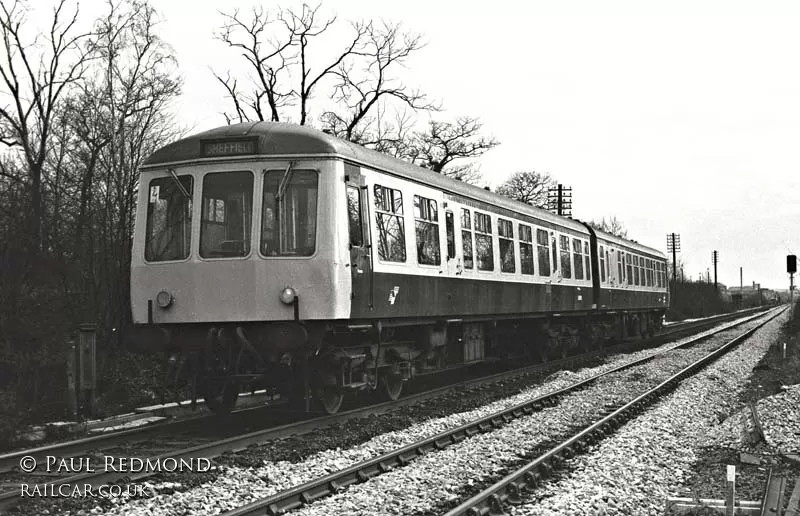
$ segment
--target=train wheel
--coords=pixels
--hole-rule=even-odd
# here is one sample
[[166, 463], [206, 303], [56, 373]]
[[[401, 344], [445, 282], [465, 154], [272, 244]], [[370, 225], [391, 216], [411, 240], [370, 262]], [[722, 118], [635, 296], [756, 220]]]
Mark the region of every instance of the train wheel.
[[236, 404], [239, 394], [237, 386], [230, 382], [224, 381], [204, 381], [202, 395], [209, 410], [213, 413], [219, 415], [227, 415], [232, 411]]
[[340, 409], [344, 399], [344, 395], [338, 386], [334, 385], [317, 387], [315, 394], [317, 399], [320, 403], [325, 413], [330, 414], [336, 414]]
[[385, 395], [388, 400], [393, 401], [398, 400], [402, 393], [404, 381], [400, 375], [392, 373], [387, 373], [382, 376], [382, 382]]

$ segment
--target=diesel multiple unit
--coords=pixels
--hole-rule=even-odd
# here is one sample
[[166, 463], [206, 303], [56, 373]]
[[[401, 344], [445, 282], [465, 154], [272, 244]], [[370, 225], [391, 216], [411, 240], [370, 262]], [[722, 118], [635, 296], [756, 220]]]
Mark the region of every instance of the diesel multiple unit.
[[391, 399], [399, 396], [405, 380], [423, 372], [496, 357], [549, 357], [657, 330], [668, 302], [665, 256], [658, 251], [596, 230], [583, 223], [523, 204], [302, 126], [261, 122], [225, 126], [177, 141], [155, 152], [142, 166], [132, 261], [131, 302], [139, 341], [170, 354], [180, 377], [191, 382], [214, 411], [230, 411], [241, 388], [269, 387], [300, 404], [314, 398], [327, 412], [337, 412], [347, 392], [377, 388]]

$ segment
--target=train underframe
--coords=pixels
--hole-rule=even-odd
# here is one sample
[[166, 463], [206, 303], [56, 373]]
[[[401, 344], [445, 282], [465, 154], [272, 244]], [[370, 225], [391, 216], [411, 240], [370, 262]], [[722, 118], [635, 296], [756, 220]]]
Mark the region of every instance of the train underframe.
[[240, 393], [265, 388], [299, 410], [336, 413], [347, 396], [363, 391], [374, 392], [390, 400], [398, 399], [406, 382], [422, 374], [491, 359], [522, 359], [533, 362], [549, 360], [600, 348], [607, 343], [650, 336], [661, 327], [663, 310], [633, 312], [614, 312], [515, 319], [465, 320], [379, 321], [361, 324], [332, 322], [274, 322], [208, 325], [177, 325], [170, 327], [144, 327], [145, 340], [161, 350], [168, 350], [169, 382], [177, 386], [190, 385], [194, 404], [201, 397], [212, 412], [225, 415], [234, 408]]

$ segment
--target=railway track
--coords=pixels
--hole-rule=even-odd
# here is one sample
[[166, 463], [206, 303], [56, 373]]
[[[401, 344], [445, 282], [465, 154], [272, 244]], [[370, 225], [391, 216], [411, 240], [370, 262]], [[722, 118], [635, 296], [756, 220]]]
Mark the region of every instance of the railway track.
[[[161, 440], [163, 453], [139, 453], [143, 458], [148, 457], [152, 460], [174, 459], [213, 458], [225, 452], [241, 450], [251, 445], [259, 444], [284, 437], [299, 435], [327, 425], [332, 425], [373, 414], [391, 411], [397, 408], [440, 396], [455, 389], [470, 388], [505, 380], [514, 376], [537, 374], [547, 374], [551, 371], [581, 364], [602, 354], [618, 352], [626, 345], [622, 345], [596, 352], [507, 371], [481, 378], [472, 379], [404, 397], [398, 401], [358, 408], [333, 416], [315, 417], [303, 416], [302, 420], [246, 433], [189, 446], [180, 446], [181, 442], [197, 442], [197, 435], [175, 440], [176, 434], [195, 431], [206, 426], [214, 419], [209, 416], [145, 427], [17, 452], [0, 456], [0, 472], [14, 470], [23, 456], [34, 456], [39, 462], [48, 456], [75, 457], [98, 454], [97, 449], [115, 449], [118, 454], [120, 445], [132, 450], [131, 440]], [[38, 485], [79, 484], [101, 485], [122, 480], [130, 482], [140, 480], [154, 475], [146, 472], [136, 474], [100, 471], [53, 479]], [[661, 340], [743, 314], [737, 313], [670, 327], [667, 331], [657, 336], [655, 340]], [[19, 500], [19, 488], [13, 488], [0, 493], [0, 510], [15, 505]], [[240, 412], [259, 413], [257, 408]], [[484, 426], [502, 422], [483, 422]], [[432, 446], [443, 446], [442, 442]]]
[[[629, 362], [558, 390], [451, 429], [341, 470], [256, 501], [228, 512], [224, 516], [244, 516], [284, 514], [341, 491], [346, 487], [372, 479], [384, 473], [401, 468], [411, 463], [414, 459], [445, 448], [481, 433], [490, 432], [505, 425], [514, 420], [528, 416], [539, 410], [555, 405], [560, 398], [584, 388], [602, 378], [645, 363], [661, 356], [667, 352], [657, 352], [641, 359]], [[685, 348], [704, 340], [711, 335], [751, 321], [763, 315], [757, 314], [713, 332], [674, 346], [670, 350]], [[479, 508], [479, 512], [463, 512], [463, 514], [480, 515], [489, 513], [487, 504], [487, 511]], [[628, 413], [629, 409], [622, 407], [612, 413]], [[559, 459], [552, 459], [546, 466], [552, 468], [551, 463]], [[555, 456], [561, 458], [563, 451], [558, 451]], [[715, 351], [714, 357], [725, 351]], [[640, 401], [633, 406], [641, 406]], [[472, 510], [474, 504], [466, 509]]]
[[[147, 440], [162, 435], [179, 434], [193, 427], [212, 425], [220, 420], [216, 416], [206, 413], [200, 413], [195, 416], [151, 424], [128, 429], [109, 432], [63, 442], [57, 442], [37, 447], [0, 454], [0, 474], [13, 471], [18, 468], [20, 458], [30, 455], [39, 461], [47, 456], [70, 457], [77, 457], [100, 448], [111, 448], [121, 444], [127, 444], [134, 440]], [[520, 367], [474, 379], [457, 382], [452, 387], [460, 388], [494, 382], [515, 375], [530, 374], [534, 372], [547, 372], [570, 366], [583, 359], [592, 359], [600, 355], [624, 351], [628, 344], [623, 344], [601, 350], [574, 356], [542, 364]], [[746, 315], [758, 309], [750, 309], [728, 314], [724, 314], [688, 322], [673, 323], [653, 338], [657, 342], [679, 334]], [[261, 418], [265, 410], [270, 410], [272, 414], [283, 412], [274, 408], [256, 406], [236, 411], [229, 416], [233, 418], [244, 418], [253, 413], [252, 419]], [[443, 391], [434, 391], [435, 395]]]
[[703, 357], [687, 366], [654, 387], [614, 410], [606, 416], [517, 469], [500, 480], [446, 513], [446, 516], [477, 516], [502, 513], [504, 504], [520, 504], [524, 497], [530, 494], [542, 480], [546, 478], [567, 459], [572, 458], [590, 445], [599, 441], [628, 421], [634, 418], [646, 408], [678, 386], [681, 382], [690, 377], [746, 339], [783, 311], [776, 310], [770, 317]]

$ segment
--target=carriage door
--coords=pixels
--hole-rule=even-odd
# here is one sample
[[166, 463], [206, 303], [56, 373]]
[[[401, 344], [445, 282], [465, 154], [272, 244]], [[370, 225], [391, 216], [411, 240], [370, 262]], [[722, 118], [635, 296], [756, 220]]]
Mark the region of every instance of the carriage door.
[[373, 307], [373, 300], [372, 295], [373, 281], [368, 209], [368, 191], [363, 177], [360, 172], [359, 168], [345, 163], [346, 194], [347, 210], [348, 217], [350, 264], [352, 282], [351, 307], [351, 317], [358, 317], [367, 315]]
[[453, 277], [460, 273], [462, 268], [459, 258], [456, 257], [456, 247], [454, 221], [454, 216], [452, 210], [446, 210], [445, 215], [446, 245], [446, 251], [447, 273], [448, 277]]

